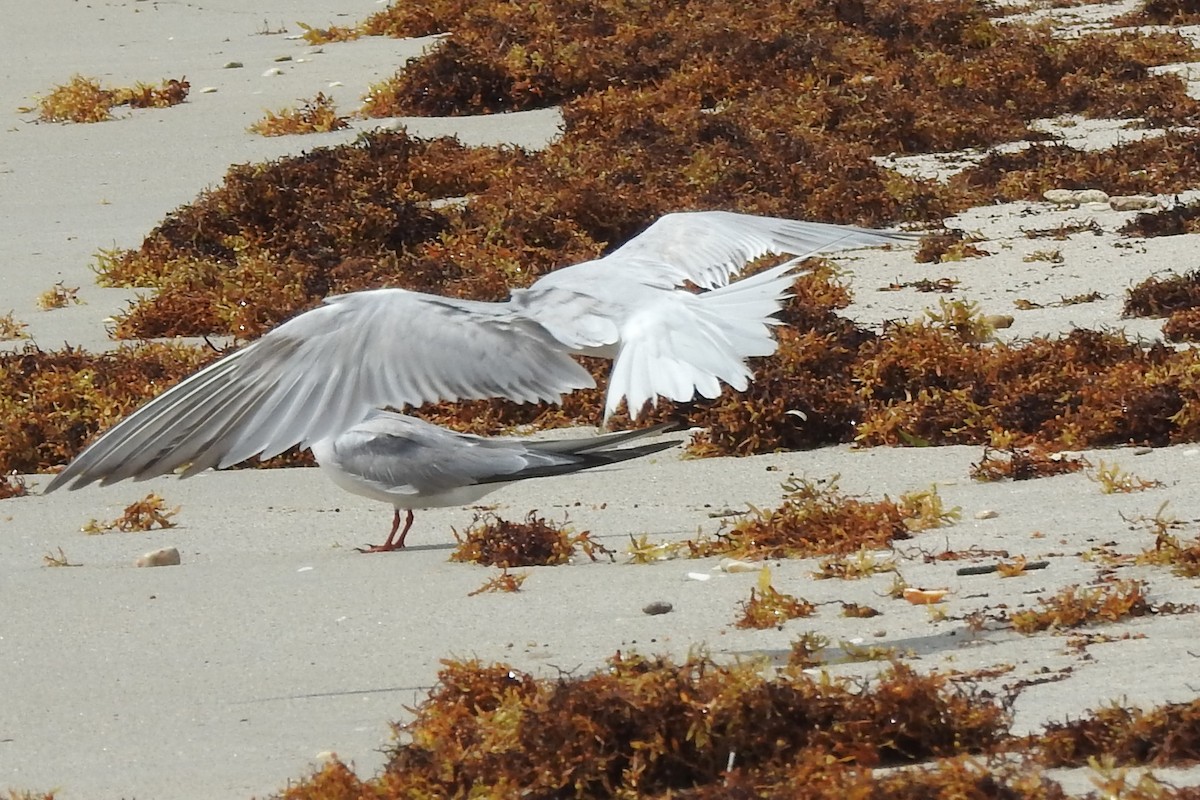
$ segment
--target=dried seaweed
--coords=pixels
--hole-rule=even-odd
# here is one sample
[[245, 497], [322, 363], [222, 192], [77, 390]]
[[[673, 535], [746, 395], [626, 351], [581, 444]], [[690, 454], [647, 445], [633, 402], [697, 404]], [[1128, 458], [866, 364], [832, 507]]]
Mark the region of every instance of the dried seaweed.
[[77, 295], [80, 287], [67, 287], [60, 281], [51, 288], [40, 294], [37, 300], [38, 306], [43, 310], [51, 310], [65, 307], [69, 304], [81, 304], [82, 302]]
[[1163, 487], [1163, 483], [1156, 479], [1144, 479], [1124, 470], [1116, 463], [1107, 463], [1101, 458], [1099, 464], [1086, 476], [1091, 480], [1099, 484], [1102, 492], [1106, 494], [1140, 492], [1148, 489]]
[[250, 126], [249, 131], [268, 137], [297, 134], [307, 134], [340, 130], [350, 127], [347, 117], [338, 115], [333, 100], [320, 91], [312, 100], [305, 100], [300, 108], [289, 108], [276, 112], [268, 111], [266, 116]]
[[1147, 585], [1141, 580], [1123, 580], [1085, 589], [1075, 586], [1066, 586], [1051, 598], [1038, 598], [1039, 608], [1012, 612], [1008, 616], [1014, 630], [1027, 634], [1045, 630], [1074, 628], [1099, 622], [1115, 622], [1126, 618], [1194, 610], [1194, 607], [1177, 606], [1169, 603], [1151, 604], [1146, 595]]
[[0, 499], [7, 499], [15, 497], [22, 497], [28, 495], [28, 489], [23, 475], [11, 474], [0, 474]]
[[1184, 191], [1200, 183], [1200, 157], [1196, 154], [1200, 133], [1193, 132], [1169, 132], [1161, 136], [1121, 144], [1108, 149], [1082, 151], [1063, 145], [1033, 145], [1017, 153], [991, 153], [977, 164], [949, 178], [949, 188], [971, 205], [1027, 200], [1040, 200], [1045, 191], [1055, 188], [1100, 188], [1109, 194], [1154, 194]]
[[1200, 537], [1187, 541], [1170, 531], [1183, 527], [1183, 522], [1166, 513], [1167, 502], [1165, 500], [1153, 517], [1141, 516], [1131, 519], [1123, 517], [1128, 522], [1134, 523], [1134, 528], [1143, 528], [1154, 534], [1155, 540], [1152, 548], [1144, 550], [1133, 559], [1134, 563], [1164, 566], [1169, 566], [1173, 574], [1187, 578], [1200, 577]]
[[100, 521], [92, 519], [81, 528], [85, 533], [100, 534], [115, 530], [126, 532], [143, 532], [157, 529], [166, 529], [175, 527], [177, 523], [172, 519], [179, 513], [181, 507], [168, 508], [163, 498], [155, 493], [150, 493], [140, 500], [133, 502], [125, 508], [121, 516], [111, 521]]
[[1120, 233], [1129, 236], [1151, 237], [1181, 235], [1187, 233], [1200, 232], [1200, 202], [1192, 201], [1188, 203], [1177, 203], [1166, 209], [1156, 211], [1140, 213], [1119, 229]]
[[1200, 760], [1200, 700], [1190, 702], [1169, 704], [1146, 710], [1112, 705], [1095, 710], [1088, 717], [1064, 723], [1050, 723], [1043, 733], [1034, 738], [1041, 760], [1047, 767], [1083, 765], [1090, 758], [1103, 755], [1120, 764], [1162, 765]]
[[1194, 0], [1142, 0], [1138, 8], [1113, 19], [1112, 24], [1123, 26], [1156, 25], [1167, 25], [1174, 26], [1200, 23], [1200, 9]]
[[937, 263], [961, 261], [968, 258], [975, 258], [991, 255], [975, 244], [982, 241], [981, 237], [969, 235], [962, 231], [952, 230], [935, 232], [922, 237], [920, 246], [913, 259], [920, 263]]
[[1200, 342], [1200, 307], [1172, 312], [1164, 323], [1162, 331], [1164, 336], [1168, 341], [1177, 342]]
[[30, 336], [24, 331], [29, 325], [14, 318], [14, 312], [11, 311], [0, 317], [0, 341], [8, 341], [20, 339], [26, 339]]
[[43, 562], [45, 566], [50, 568], [73, 567], [83, 566], [79, 563], [70, 561], [62, 547], [57, 547], [57, 553], [51, 552], [43, 555]]
[[[777, 103], [777, 114], [851, 138], [875, 138], [882, 152], [926, 151], [992, 144], [1029, 135], [1023, 122], [1067, 109], [1102, 116], [1178, 117], [1196, 113], [1176, 78], [1148, 75], [1147, 66], [1186, 60], [1191, 47], [1176, 35], [1125, 34], [1053, 41], [1049, 28], [994, 24], [978, 3], [879, 3], [771, 2], [746, 8], [689, 2], [662, 8], [632, 4], [589, 4], [585, 10], [576, 0], [559, 0], [533, 6], [450, 5], [432, 16], [398, 10], [391, 35], [420, 35], [437, 30], [451, 31], [430, 53], [411, 61], [393, 80], [374, 88], [367, 111], [384, 117], [399, 114], [459, 114], [541, 107], [612, 89], [617, 74], [626, 93], [692, 94], [746, 111], [785, 89], [792, 103]], [[799, 18], [804, 20], [806, 37], [788, 36]]]
[[1010, 447], [1001, 454], [991, 447], [986, 447], [979, 462], [971, 465], [970, 476], [975, 480], [987, 482], [1008, 479], [1019, 481], [1077, 472], [1090, 465], [1086, 458], [1047, 451], [1044, 446], [1033, 445], [1025, 448]]
[[887, 549], [895, 539], [907, 539], [911, 535], [906, 521], [917, 516], [917, 512], [907, 511], [892, 500], [868, 501], [844, 495], [837, 487], [835, 480], [825, 485], [805, 479], [791, 479], [784, 487], [788, 497], [780, 507], [768, 510], [752, 509], [741, 519], [732, 524], [724, 523], [715, 538], [693, 542], [690, 546], [695, 557], [726, 555], [741, 559], [777, 558], [852, 553], [865, 549], [878, 550]]
[[1123, 311], [1126, 316], [1145, 317], [1158, 317], [1167, 316], [1175, 312], [1192, 310], [1200, 307], [1200, 271], [1194, 270], [1181, 275], [1176, 274], [1163, 277], [1152, 276], [1127, 290]]
[[469, 592], [467, 596], [473, 596], [484, 593], [500, 592], [511, 593], [520, 591], [522, 585], [528, 577], [528, 573], [515, 574], [509, 572], [507, 568], [502, 568], [501, 573], [491, 578], [475, 590]]
[[594, 562], [599, 554], [613, 559], [613, 552], [591, 539], [588, 531], [576, 533], [568, 528], [551, 524], [531, 510], [523, 522], [514, 522], [503, 519], [490, 512], [478, 514], [462, 535], [453, 531], [458, 545], [451, 555], [450, 560], [505, 568], [528, 566], [549, 566], [567, 564], [578, 548]]
[[935, 756], [979, 751], [995, 742], [1007, 721], [1005, 709], [986, 698], [954, 688], [941, 676], [920, 676], [902, 665], [892, 665], [873, 686], [856, 686], [838, 679], [818, 680], [797, 674], [765, 679], [753, 665], [724, 666], [697, 655], [680, 664], [633, 655], [615, 656], [601, 673], [541, 681], [507, 666], [446, 661], [437, 687], [404, 730], [411, 743], [395, 747], [379, 784], [391, 794], [453, 795], [482, 784], [503, 795], [555, 796], [565, 793], [581, 797], [645, 796], [706, 786], [720, 787], [734, 753], [737, 770], [782, 782], [824, 763], [865, 766], [911, 763]]
[[38, 98], [38, 120], [45, 122], [65, 122], [88, 123], [112, 120], [112, 108], [122, 105], [138, 108], [164, 108], [184, 102], [190, 90], [190, 85], [186, 79], [164, 79], [159, 86], [137, 83], [132, 87], [104, 88], [98, 80], [75, 75], [65, 84], [54, 87], [48, 95]]
[[771, 584], [771, 574], [769, 569], [765, 567], [759, 571], [758, 588], [752, 588], [750, 598], [742, 603], [742, 614], [734, 623], [735, 627], [747, 629], [764, 629], [781, 626], [785, 622], [792, 619], [810, 616], [815, 612], [816, 606], [810, 602], [778, 590]]
[[[1074, 721], [1049, 724], [1041, 734], [1013, 737], [1007, 707], [983, 690], [971, 688], [971, 676], [921, 675], [896, 663], [871, 683], [803, 674], [827, 643], [809, 633], [797, 640], [795, 662], [768, 679], [754, 664], [721, 665], [697, 654], [682, 663], [630, 654], [614, 656], [605, 668], [589, 675], [539, 679], [504, 664], [444, 661], [437, 685], [398, 731], [401, 736], [382, 775], [365, 781], [334, 759], [279, 796], [291, 800], [361, 797], [461, 796], [484, 785], [495, 795], [676, 798], [793, 798], [798, 787], [815, 800], [953, 797], [971, 800], [1066, 800], [1062, 789], [1043, 774], [1048, 766], [1097, 765], [1099, 785], [1121, 788], [1111, 795], [1133, 799], [1195, 798], [1197, 792], [1145, 781], [1128, 787], [1115, 765], [1169, 765], [1198, 759], [1197, 703], [1169, 704], [1150, 709], [1104, 707]], [[912, 765], [920, 769], [872, 769]]]

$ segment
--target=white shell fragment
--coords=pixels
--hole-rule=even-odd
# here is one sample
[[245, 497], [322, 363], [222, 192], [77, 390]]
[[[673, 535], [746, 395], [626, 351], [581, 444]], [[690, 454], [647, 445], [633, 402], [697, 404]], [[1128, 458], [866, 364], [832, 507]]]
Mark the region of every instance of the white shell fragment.
[[736, 573], [755, 572], [761, 570], [761, 565], [759, 565], [731, 558], [724, 558], [719, 564], [719, 569], [728, 573]]
[[686, 578], [690, 580], [701, 581], [706, 581], [710, 580], [712, 576], [708, 573], [690, 572], [686, 574]]
[[155, 567], [179, 565], [181, 562], [181, 557], [177, 548], [173, 547], [169, 547], [152, 551], [145, 554], [138, 558], [135, 563], [135, 567]]
[[266, 77], [277, 76], [283, 74], [283, 70], [277, 67], [273, 67], [262, 73], [262, 77]]
[[992, 519], [999, 516], [999, 512], [993, 509], [984, 509], [977, 511], [974, 515], [976, 519], [981, 520]]

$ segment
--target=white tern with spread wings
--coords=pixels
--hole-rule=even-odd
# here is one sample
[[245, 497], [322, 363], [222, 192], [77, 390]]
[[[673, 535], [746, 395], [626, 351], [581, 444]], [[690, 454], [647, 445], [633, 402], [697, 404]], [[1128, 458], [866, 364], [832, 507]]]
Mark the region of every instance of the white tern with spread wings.
[[[569, 354], [603, 355], [615, 360], [606, 401], [606, 417], [625, 399], [633, 417], [660, 395], [677, 400], [717, 396], [722, 382], [743, 390], [751, 376], [745, 359], [775, 352], [771, 326], [791, 284], [798, 259], [735, 282], [728, 281], [751, 260], [766, 254], [806, 255], [853, 247], [911, 241], [911, 234], [715, 211], [670, 213], [606, 256], [549, 273], [501, 304], [461, 300], [397, 289], [377, 289], [332, 297], [167, 390], [98, 438], [49, 483], [45, 490], [157, 476], [180, 470], [185, 477], [211, 467], [223, 468], [257, 455], [265, 458], [345, 432], [376, 408], [415, 406], [431, 401], [500, 397], [526, 402], [559, 400], [562, 394], [595, 384]], [[706, 290], [696, 294], [684, 287], [687, 282]]]

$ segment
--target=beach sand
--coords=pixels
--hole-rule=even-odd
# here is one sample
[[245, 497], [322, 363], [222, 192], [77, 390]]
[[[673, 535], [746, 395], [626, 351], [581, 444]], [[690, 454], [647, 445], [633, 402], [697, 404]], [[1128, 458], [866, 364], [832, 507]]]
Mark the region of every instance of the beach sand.
[[[672, 541], [716, 532], [724, 510], [778, 505], [788, 475], [837, 480], [843, 491], [879, 498], [935, 486], [947, 505], [961, 508], [961, 521], [900, 544], [901, 570], [909, 584], [950, 589], [947, 619], [885, 596], [891, 574], [855, 581], [814, 581], [811, 559], [771, 563], [774, 586], [824, 605], [814, 617], [768, 631], [738, 631], [731, 624], [758, 575], [721, 573], [714, 558], [631, 565], [626, 557], [532, 570], [520, 593], [468, 596], [496, 571], [446, 561], [455, 537], [478, 513], [470, 508], [419, 512], [405, 552], [365, 557], [351, 548], [385, 536], [391, 509], [335, 490], [316, 470], [235, 471], [38, 496], [42, 477], [30, 476], [32, 495], [0, 502], [0, 622], [0, 788], [57, 792], [61, 798], [234, 798], [273, 793], [333, 752], [367, 776], [382, 768], [392, 720], [404, 720], [436, 679], [440, 659], [474, 657], [551, 675], [592, 669], [617, 650], [682, 655], [699, 646], [719, 658], [766, 654], [784, 658], [800, 632], [899, 649], [922, 670], [1014, 665], [995, 688], [1032, 678], [1052, 678], [1022, 690], [1014, 706], [1018, 731], [1072, 718], [1109, 701], [1148, 705], [1196, 698], [1195, 615], [1148, 617], [1104, 629], [1128, 638], [1070, 651], [1061, 636], [971, 632], [960, 617], [977, 609], [1027, 606], [1067, 585], [1092, 583], [1098, 568], [1078, 555], [1105, 543], [1130, 553], [1152, 545], [1153, 536], [1126, 521], [1167, 506], [1181, 520], [1200, 519], [1200, 447], [1085, 452], [1164, 486], [1138, 493], [1105, 495], [1085, 473], [1018, 483], [980, 484], [967, 477], [980, 447], [857, 450], [847, 447], [737, 459], [683, 460], [676, 451], [583, 475], [527, 482], [487, 498], [509, 520], [535, 509], [621, 552], [632, 535]], [[379, 8], [374, 2], [271, 2], [247, 13], [234, 2], [195, 5], [136, 2], [66, 4], [52, 15], [28, 4], [10, 10], [0, 93], [0, 277], [0, 314], [13, 310], [41, 347], [111, 348], [105, 324], [134, 294], [96, 286], [90, 266], [100, 248], [132, 247], [171, 210], [220, 182], [227, 167], [350, 140], [357, 132], [265, 139], [245, 130], [265, 113], [325, 91], [346, 111], [424, 43], [374, 38], [316, 48], [296, 38], [297, 22], [351, 24]], [[889, 283], [950, 276], [962, 281], [954, 296], [979, 302], [986, 313], [1015, 314], [1006, 339], [1087, 327], [1111, 327], [1149, 338], [1160, 336], [1161, 321], [1121, 319], [1123, 290], [1151, 273], [1195, 267], [1196, 236], [1145, 239], [1123, 248], [1113, 230], [1131, 215], [1097, 207], [1066, 209], [1029, 203], [976, 209], [954, 223], [983, 234], [990, 256], [954, 264], [916, 264], [910, 248], [852, 253], [843, 258], [857, 296], [845, 315], [863, 322], [919, 317], [937, 295], [877, 291]], [[186, 76], [193, 88], [187, 104], [93, 125], [36, 124], [15, 110], [76, 72], [116, 85]], [[558, 115], [548, 111], [473, 119], [405, 121], [418, 136], [459, 131], [465, 141], [539, 145], [556, 134]], [[1050, 561], [1049, 568], [1012, 579], [955, 575], [959, 562], [927, 561], [922, 554], [974, 546]], [[181, 508], [176, 529], [88, 536], [79, 529], [91, 519], [110, 519], [151, 490]], [[1063, 264], [1023, 260], [1045, 244], [1023, 238], [1021, 227], [1048, 227], [1067, 219], [1096, 219], [1106, 233], [1061, 241]], [[1123, 577], [1147, 579], [1154, 602], [1200, 603], [1198, 583], [1150, 567], [1122, 569]], [[36, 297], [60, 280], [85, 302], [50, 312], [37, 310]], [[1014, 298], [1046, 303], [1092, 290], [1106, 297], [1092, 304], [1013, 311]], [[167, 545], [180, 549], [182, 566], [134, 569], [139, 554]], [[834, 601], [860, 602], [885, 611], [877, 619], [845, 619]], [[78, 568], [47, 569], [42, 558], [60, 548]], [[641, 608], [658, 599], [673, 603], [673, 613], [648, 617]], [[877, 664], [832, 666], [834, 674], [871, 674]]]

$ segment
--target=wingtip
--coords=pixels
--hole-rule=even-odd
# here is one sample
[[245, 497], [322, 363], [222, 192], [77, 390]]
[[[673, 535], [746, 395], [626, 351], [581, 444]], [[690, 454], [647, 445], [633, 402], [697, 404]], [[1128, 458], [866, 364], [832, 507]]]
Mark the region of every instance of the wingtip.
[[71, 476], [65, 472], [61, 471], [56, 474], [52, 475], [51, 479], [41, 490], [41, 495], [47, 495], [61, 488], [66, 488], [71, 489], [76, 488], [71, 482]]

